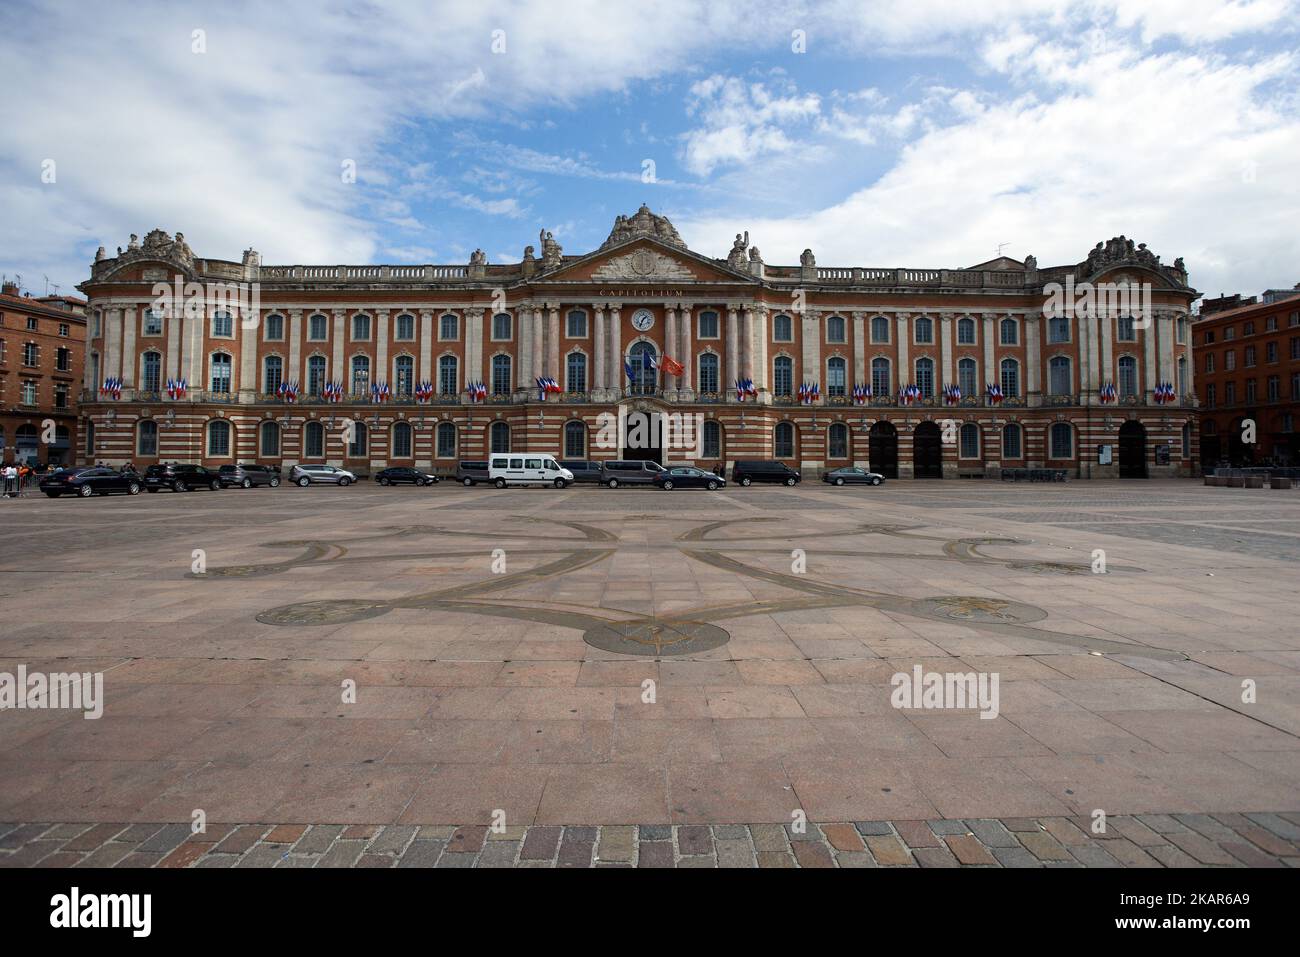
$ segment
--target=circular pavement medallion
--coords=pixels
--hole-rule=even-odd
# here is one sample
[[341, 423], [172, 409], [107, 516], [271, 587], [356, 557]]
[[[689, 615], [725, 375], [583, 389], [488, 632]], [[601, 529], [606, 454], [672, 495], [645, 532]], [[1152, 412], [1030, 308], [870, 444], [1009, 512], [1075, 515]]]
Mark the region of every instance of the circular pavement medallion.
[[729, 632], [712, 624], [692, 621], [672, 621], [651, 619], [638, 622], [613, 622], [588, 629], [583, 636], [585, 642], [599, 649], [621, 654], [659, 657], [695, 653], [711, 650], [729, 642]]
[[392, 606], [390, 602], [379, 602], [356, 599], [324, 600], [293, 604], [271, 609], [256, 616], [257, 620], [263, 623], [278, 625], [326, 625], [353, 622], [379, 616], [390, 610]]
[[947, 596], [917, 600], [912, 607], [917, 613], [930, 617], [985, 623], [1015, 624], [1036, 621], [1047, 617], [1046, 611], [1027, 604], [997, 598], [960, 596]]

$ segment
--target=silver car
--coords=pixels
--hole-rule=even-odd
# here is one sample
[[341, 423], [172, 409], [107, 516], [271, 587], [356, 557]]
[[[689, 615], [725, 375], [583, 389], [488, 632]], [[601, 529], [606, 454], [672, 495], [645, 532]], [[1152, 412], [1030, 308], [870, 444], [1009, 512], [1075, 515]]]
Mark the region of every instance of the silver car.
[[295, 465], [292, 470], [290, 480], [301, 487], [306, 487], [314, 483], [329, 484], [335, 484], [346, 487], [357, 480], [357, 476], [352, 472], [329, 465]]

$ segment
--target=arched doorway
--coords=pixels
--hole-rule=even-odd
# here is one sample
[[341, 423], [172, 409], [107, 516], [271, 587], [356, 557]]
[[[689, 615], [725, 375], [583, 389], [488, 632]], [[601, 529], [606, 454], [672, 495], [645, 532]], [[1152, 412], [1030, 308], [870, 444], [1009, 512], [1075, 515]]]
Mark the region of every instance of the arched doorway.
[[939, 426], [931, 421], [924, 421], [916, 427], [913, 438], [914, 466], [914, 478], [942, 478], [942, 438]]
[[1128, 420], [1119, 429], [1119, 477], [1124, 478], [1147, 478], [1146, 449], [1146, 434], [1144, 426], [1136, 420]]
[[898, 479], [898, 437], [896, 428], [890, 423], [882, 420], [872, 424], [869, 433], [869, 466], [871, 470], [889, 479]]

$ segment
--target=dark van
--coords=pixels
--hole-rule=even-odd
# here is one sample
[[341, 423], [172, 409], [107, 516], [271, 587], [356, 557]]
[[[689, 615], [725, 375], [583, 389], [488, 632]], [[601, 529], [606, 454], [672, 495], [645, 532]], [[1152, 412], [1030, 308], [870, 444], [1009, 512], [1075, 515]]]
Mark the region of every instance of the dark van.
[[481, 482], [485, 484], [489, 482], [489, 461], [459, 461], [455, 473], [455, 480], [461, 483], [464, 487], [469, 487]]
[[775, 483], [793, 487], [801, 481], [801, 474], [780, 461], [762, 460], [764, 461], [738, 461], [733, 465], [732, 480], [742, 486], [748, 486], [756, 482]]
[[653, 461], [641, 460], [617, 461], [603, 461], [600, 482], [608, 488], [615, 488], [625, 485], [652, 485], [655, 474], [665, 471], [663, 467]]
[[561, 460], [558, 464], [562, 467], [567, 469], [573, 474], [575, 483], [600, 483], [602, 479], [602, 463], [598, 461], [580, 460]]

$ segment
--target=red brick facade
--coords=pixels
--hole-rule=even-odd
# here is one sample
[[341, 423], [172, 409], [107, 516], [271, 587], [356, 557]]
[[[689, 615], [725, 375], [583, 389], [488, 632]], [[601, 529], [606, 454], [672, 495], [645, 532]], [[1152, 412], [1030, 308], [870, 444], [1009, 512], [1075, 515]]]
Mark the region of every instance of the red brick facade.
[[[262, 266], [251, 250], [241, 262], [196, 259], [184, 242], [157, 231], [113, 258], [99, 257], [82, 289], [89, 298], [93, 326], [87, 380], [122, 379], [120, 399], [87, 392], [86, 414], [94, 426], [94, 458], [112, 461], [272, 462], [327, 461], [369, 472], [389, 464], [414, 464], [448, 473], [459, 459], [483, 458], [493, 442], [573, 458], [616, 458], [628, 450], [596, 447], [600, 414], [626, 408], [701, 414], [708, 424], [703, 458], [670, 450], [661, 457], [712, 466], [746, 458], [781, 458], [812, 473], [854, 462], [901, 476], [997, 476], [1003, 467], [1053, 467], [1081, 477], [1117, 475], [1120, 462], [1098, 463], [1098, 445], [1119, 446], [1121, 429], [1141, 433], [1133, 471], [1154, 475], [1192, 474], [1198, 468], [1190, 369], [1173, 403], [1156, 404], [1156, 383], [1178, 382], [1189, 359], [1185, 316], [1195, 296], [1180, 262], [1171, 268], [1121, 236], [1076, 265], [1044, 268], [1003, 258], [963, 270], [822, 268], [808, 251], [799, 266], [770, 266], [739, 236], [727, 259], [708, 258], [686, 248], [669, 222], [644, 208], [632, 217], [620, 217], [608, 241], [594, 253], [566, 257], [548, 233], [514, 265], [488, 265], [478, 253], [467, 266]], [[1154, 319], [1130, 331], [1114, 317], [1075, 317], [1060, 325], [1044, 317], [1047, 286], [1067, 279], [1151, 284]], [[255, 316], [150, 314], [155, 283], [180, 281], [256, 283], [260, 299]], [[659, 371], [643, 386], [630, 383], [622, 367], [646, 351], [684, 363], [681, 377]], [[1119, 366], [1132, 370], [1130, 393], [1103, 403], [1103, 384], [1120, 381]], [[364, 444], [344, 448], [341, 424], [345, 417], [365, 423]], [[349, 400], [330, 404], [317, 395], [323, 382], [343, 383]], [[298, 402], [286, 403], [274, 391], [280, 378], [299, 383]], [[185, 399], [169, 399], [164, 384], [179, 377], [189, 381]], [[563, 390], [540, 401], [536, 378], [553, 377]], [[900, 386], [915, 383], [928, 393], [909, 405], [898, 398]], [[389, 384], [392, 400], [372, 404], [369, 391], [377, 381]], [[436, 395], [426, 404], [405, 393], [431, 381]], [[798, 400], [801, 383], [816, 383], [820, 396], [808, 405]], [[733, 384], [750, 379], [757, 394], [738, 401]], [[1006, 397], [995, 405], [985, 396], [987, 383], [1000, 383]], [[487, 400], [470, 402], [469, 382], [485, 383]], [[873, 398], [855, 403], [857, 385], [874, 385]], [[945, 403], [947, 385], [963, 386], [960, 402]]]

